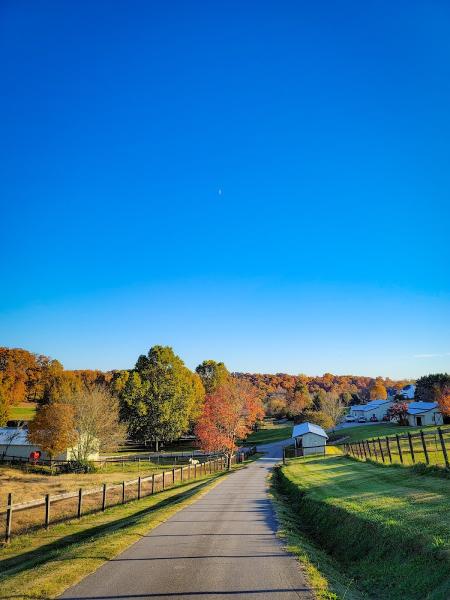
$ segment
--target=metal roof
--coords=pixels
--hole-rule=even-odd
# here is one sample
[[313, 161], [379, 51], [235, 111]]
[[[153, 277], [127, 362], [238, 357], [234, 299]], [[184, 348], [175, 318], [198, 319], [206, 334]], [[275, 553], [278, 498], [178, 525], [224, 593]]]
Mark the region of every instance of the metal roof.
[[354, 405], [350, 406], [350, 410], [363, 411], [363, 412], [372, 410], [380, 407], [381, 405], [392, 402], [391, 400], [373, 400], [368, 403], [364, 405]]
[[322, 437], [328, 438], [326, 432], [319, 426], [313, 423], [305, 422], [294, 426], [292, 436], [293, 438], [301, 436], [308, 433], [313, 433]]
[[408, 408], [408, 414], [414, 415], [423, 413], [438, 408], [438, 404], [435, 402], [426, 402], [418, 401], [409, 403]]
[[28, 431], [25, 429], [9, 427], [0, 428], [0, 444], [5, 445], [32, 445], [27, 438]]

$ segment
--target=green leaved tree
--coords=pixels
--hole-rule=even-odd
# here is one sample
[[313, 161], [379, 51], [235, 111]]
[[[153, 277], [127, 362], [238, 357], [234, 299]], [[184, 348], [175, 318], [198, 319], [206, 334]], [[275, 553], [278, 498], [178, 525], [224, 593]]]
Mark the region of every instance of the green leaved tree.
[[213, 360], [204, 360], [201, 364], [196, 367], [196, 372], [201, 378], [206, 394], [212, 394], [218, 388], [226, 384], [229, 380], [230, 374], [223, 362], [217, 362]]
[[204, 388], [199, 375], [192, 373], [170, 347], [154, 346], [149, 350], [148, 355], [141, 355], [138, 359], [135, 368], [126, 379], [119, 395], [121, 403], [121, 419], [127, 423], [129, 435], [136, 440], [144, 442], [153, 441], [157, 450], [160, 441], [174, 441], [191, 428], [201, 412], [205, 394]]

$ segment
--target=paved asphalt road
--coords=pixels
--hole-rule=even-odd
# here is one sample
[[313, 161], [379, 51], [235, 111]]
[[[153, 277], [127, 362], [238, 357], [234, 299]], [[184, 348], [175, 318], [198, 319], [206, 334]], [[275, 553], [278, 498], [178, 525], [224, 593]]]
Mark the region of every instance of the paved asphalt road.
[[313, 595], [308, 588], [295, 558], [284, 551], [281, 542], [276, 536], [276, 520], [267, 492], [266, 476], [281, 454], [281, 443], [264, 447], [269, 454], [244, 469], [234, 472], [196, 502], [180, 511], [118, 556], [105, 564], [78, 584], [65, 592], [62, 598], [73, 600], [85, 599], [108, 600], [119, 599], [130, 600], [155, 599], [214, 600], [232, 598], [236, 600], [313, 600]]

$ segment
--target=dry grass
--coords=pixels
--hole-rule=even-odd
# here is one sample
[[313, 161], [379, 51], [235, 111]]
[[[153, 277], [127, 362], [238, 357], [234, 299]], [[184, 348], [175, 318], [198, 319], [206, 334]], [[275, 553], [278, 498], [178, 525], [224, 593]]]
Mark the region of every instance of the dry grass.
[[76, 473], [70, 474], [53, 475], [27, 472], [21, 468], [0, 466], [0, 487], [1, 491], [0, 506], [6, 503], [6, 497], [9, 492], [13, 494], [14, 503], [18, 503], [36, 499], [47, 494], [54, 495], [77, 490], [81, 487], [86, 488], [95, 487], [104, 483], [111, 484], [120, 483], [124, 480], [134, 479], [140, 475], [145, 476], [159, 471], [171, 469], [170, 465], [159, 466], [148, 462], [139, 464], [135, 463], [115, 464], [106, 466], [95, 473], [87, 474], [80, 474]]

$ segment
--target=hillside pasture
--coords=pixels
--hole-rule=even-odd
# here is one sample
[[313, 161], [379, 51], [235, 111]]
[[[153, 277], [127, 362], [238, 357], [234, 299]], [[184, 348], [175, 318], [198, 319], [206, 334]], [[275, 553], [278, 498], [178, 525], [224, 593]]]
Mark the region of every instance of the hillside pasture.
[[292, 459], [278, 474], [278, 484], [292, 502], [291, 507], [297, 513], [299, 529], [331, 556], [347, 576], [354, 580], [359, 588], [371, 598], [381, 598], [392, 600], [443, 600], [450, 597], [450, 480], [418, 474], [412, 470], [398, 467], [384, 467], [337, 456]]

